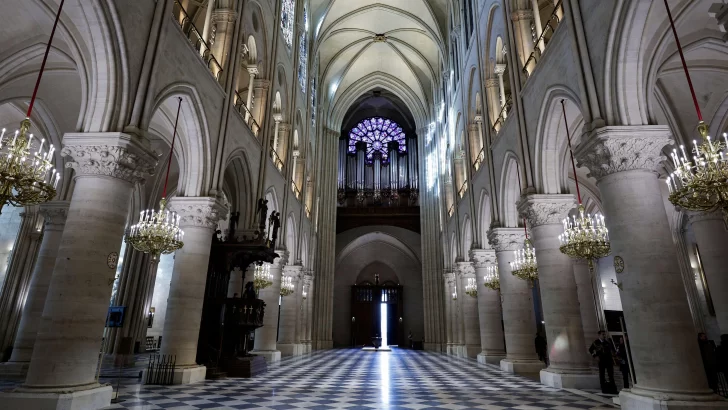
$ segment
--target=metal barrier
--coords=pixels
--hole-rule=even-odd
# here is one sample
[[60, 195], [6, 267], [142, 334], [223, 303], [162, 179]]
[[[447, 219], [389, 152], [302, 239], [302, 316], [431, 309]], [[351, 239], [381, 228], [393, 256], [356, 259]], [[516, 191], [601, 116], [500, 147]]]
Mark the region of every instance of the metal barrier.
[[174, 374], [176, 363], [176, 355], [162, 355], [154, 354], [156, 355], [151, 355], [147, 369], [145, 384], [152, 385], [172, 385], [174, 380]]

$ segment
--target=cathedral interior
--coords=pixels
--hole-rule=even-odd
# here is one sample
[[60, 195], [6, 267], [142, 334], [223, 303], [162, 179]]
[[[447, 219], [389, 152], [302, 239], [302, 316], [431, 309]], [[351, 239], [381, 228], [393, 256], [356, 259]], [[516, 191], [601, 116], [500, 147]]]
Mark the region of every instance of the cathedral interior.
[[651, 410], [728, 409], [728, 3], [713, 0], [2, 0], [0, 18], [0, 367], [0, 410], [176, 409], [600, 409]]

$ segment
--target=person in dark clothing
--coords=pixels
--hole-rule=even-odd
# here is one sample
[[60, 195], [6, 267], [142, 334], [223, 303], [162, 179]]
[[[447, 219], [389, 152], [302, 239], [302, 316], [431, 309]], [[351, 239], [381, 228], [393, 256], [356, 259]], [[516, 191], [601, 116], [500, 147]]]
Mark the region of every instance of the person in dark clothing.
[[[602, 330], [598, 332], [599, 338], [592, 343], [589, 349], [590, 354], [594, 357], [598, 359], [599, 369], [600, 385], [603, 393], [612, 394], [616, 394], [616, 386], [614, 386], [614, 358], [616, 354], [616, 349], [612, 340], [607, 337], [606, 332]], [[608, 375], [608, 382], [606, 376]]]
[[698, 341], [702, 359], [710, 390], [717, 391], [718, 380], [717, 377], [717, 362], [716, 347], [713, 341], [708, 339], [706, 334], [702, 332], [698, 334]]
[[630, 377], [629, 354], [625, 341], [625, 337], [620, 337], [619, 342], [617, 348], [616, 355], [618, 364], [623, 377], [623, 385], [625, 389], [630, 388]]
[[539, 360], [544, 362], [548, 367], [548, 358], [547, 354], [548, 348], [547, 340], [540, 334], [542, 333], [537, 333], [535, 340], [535, 345], [536, 351], [539, 357]]

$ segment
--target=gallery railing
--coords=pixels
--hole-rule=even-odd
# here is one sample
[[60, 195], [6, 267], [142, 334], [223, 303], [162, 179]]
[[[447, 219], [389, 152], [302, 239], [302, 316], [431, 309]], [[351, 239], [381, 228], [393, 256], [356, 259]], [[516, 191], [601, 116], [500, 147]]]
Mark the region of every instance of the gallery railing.
[[210, 46], [203, 38], [199, 31], [194, 25], [190, 17], [179, 1], [174, 1], [173, 14], [185, 35], [207, 65], [210, 71], [218, 82], [221, 80], [222, 67], [211, 51]]

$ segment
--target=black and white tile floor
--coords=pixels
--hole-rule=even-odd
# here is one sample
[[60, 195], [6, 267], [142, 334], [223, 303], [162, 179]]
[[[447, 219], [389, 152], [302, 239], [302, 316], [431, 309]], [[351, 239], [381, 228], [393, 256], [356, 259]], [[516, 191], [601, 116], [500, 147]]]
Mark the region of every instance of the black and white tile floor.
[[105, 409], [128, 409], [132, 410], [165, 409], [344, 409], [352, 410], [368, 409], [400, 409], [423, 410], [448, 409], [550, 409], [558, 410], [613, 408], [593, 396], [587, 397], [548, 387], [522, 377], [504, 373], [490, 366], [480, 365], [474, 361], [454, 358], [436, 353], [395, 349], [388, 353], [364, 352], [360, 350], [334, 350], [318, 352], [303, 357], [285, 359], [281, 363], [270, 367], [268, 372], [253, 379], [228, 379], [181, 386], [156, 386], [142, 385], [136, 380], [124, 379], [120, 388], [120, 402]]

